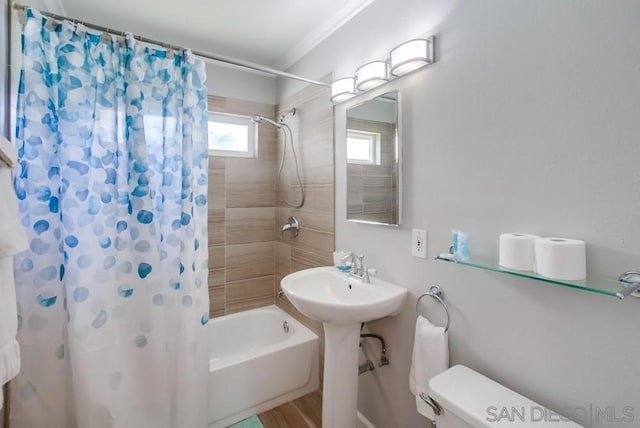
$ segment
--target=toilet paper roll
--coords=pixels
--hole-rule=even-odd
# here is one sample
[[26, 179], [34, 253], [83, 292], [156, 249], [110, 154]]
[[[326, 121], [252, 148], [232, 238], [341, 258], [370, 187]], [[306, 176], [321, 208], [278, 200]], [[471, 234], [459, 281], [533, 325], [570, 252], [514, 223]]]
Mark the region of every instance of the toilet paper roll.
[[533, 271], [535, 263], [534, 252], [534, 246], [535, 240], [541, 237], [532, 234], [518, 233], [504, 233], [500, 235], [499, 256], [499, 262], [500, 266], [510, 269], [528, 271]]
[[538, 274], [552, 279], [565, 280], [580, 280], [586, 278], [586, 259], [585, 242], [580, 240], [552, 237], [550, 238], [543, 238], [535, 240], [535, 250], [536, 270]]

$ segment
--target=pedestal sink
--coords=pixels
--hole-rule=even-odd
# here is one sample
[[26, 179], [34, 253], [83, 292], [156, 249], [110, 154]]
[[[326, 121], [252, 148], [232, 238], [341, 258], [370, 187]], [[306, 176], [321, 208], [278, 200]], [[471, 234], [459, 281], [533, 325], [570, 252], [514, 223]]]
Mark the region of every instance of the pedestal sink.
[[323, 428], [352, 428], [356, 427], [359, 335], [361, 323], [370, 321], [399, 313], [404, 305], [408, 290], [374, 277], [368, 284], [339, 271], [333, 267], [321, 267], [301, 271], [288, 275], [281, 282], [281, 288], [292, 304], [302, 313], [312, 319], [323, 322], [325, 337], [325, 353], [322, 414]]

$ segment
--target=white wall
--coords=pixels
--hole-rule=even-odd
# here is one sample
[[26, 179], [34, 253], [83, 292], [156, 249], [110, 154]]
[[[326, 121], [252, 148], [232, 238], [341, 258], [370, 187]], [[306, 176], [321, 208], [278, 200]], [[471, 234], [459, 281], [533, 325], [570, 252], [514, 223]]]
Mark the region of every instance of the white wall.
[[239, 99], [255, 102], [275, 105], [275, 94], [276, 82], [274, 77], [251, 72], [243, 71], [235, 67], [223, 66], [210, 63], [206, 63], [207, 79], [207, 84], [210, 95]]
[[[336, 247], [363, 252], [369, 265], [380, 269], [380, 276], [406, 286], [413, 295], [402, 315], [372, 323], [367, 327], [387, 338], [391, 365], [360, 376], [359, 409], [378, 427], [420, 427], [427, 421], [417, 414], [407, 384], [415, 318], [414, 299], [432, 284], [441, 285], [453, 314], [450, 336], [451, 364], [465, 364], [551, 408], [615, 406], [616, 417], [622, 417], [622, 406], [633, 406], [634, 421], [630, 423], [588, 419], [581, 422], [592, 427], [631, 427], [640, 425], [640, 342], [635, 333], [640, 321], [640, 300], [614, 298], [437, 262], [430, 258], [450, 246], [450, 231], [455, 228], [469, 232], [472, 255], [496, 257], [500, 232], [520, 231], [585, 239], [590, 275], [613, 277], [625, 270], [640, 268], [640, 172], [640, 24], [640, 2], [632, 0], [505, 0], [463, 1], [441, 0], [378, 0], [288, 71], [314, 78], [333, 70], [335, 78], [352, 74], [359, 64], [384, 57], [388, 50], [406, 39], [437, 34], [438, 63], [380, 88], [378, 93], [398, 88], [401, 94], [404, 179], [403, 226], [394, 229], [345, 222], [345, 107], [361, 102], [360, 97], [335, 107], [336, 137]], [[412, 227], [428, 229], [429, 260], [410, 257], [410, 236]], [[296, 91], [297, 82], [278, 81], [278, 99]], [[438, 308], [432, 305], [424, 311], [436, 319]]]

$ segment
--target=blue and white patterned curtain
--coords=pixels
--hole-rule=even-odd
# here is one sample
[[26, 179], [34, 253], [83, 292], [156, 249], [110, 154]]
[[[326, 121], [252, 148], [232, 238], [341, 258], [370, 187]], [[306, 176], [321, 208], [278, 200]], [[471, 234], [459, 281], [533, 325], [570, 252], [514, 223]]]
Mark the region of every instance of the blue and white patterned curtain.
[[14, 180], [23, 224], [29, 233], [30, 249], [14, 259], [19, 310], [19, 341], [22, 353], [22, 372], [12, 385], [12, 427], [206, 427], [208, 352], [206, 328], [209, 307], [207, 285], [207, 131], [205, 71], [203, 62], [188, 52], [173, 55], [135, 42], [131, 36], [123, 39], [93, 33], [71, 22], [55, 22], [29, 9], [22, 36], [22, 70], [18, 93], [17, 136], [20, 164]]

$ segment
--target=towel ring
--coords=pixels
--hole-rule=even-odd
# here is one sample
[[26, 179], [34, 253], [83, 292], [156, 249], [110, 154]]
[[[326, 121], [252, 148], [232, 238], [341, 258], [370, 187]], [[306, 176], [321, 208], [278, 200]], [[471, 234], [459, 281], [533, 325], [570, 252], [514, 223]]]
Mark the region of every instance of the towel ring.
[[447, 318], [445, 328], [445, 332], [448, 332], [450, 324], [450, 315], [449, 310], [446, 304], [442, 298], [443, 292], [441, 288], [436, 285], [432, 285], [428, 291], [419, 296], [416, 302], [416, 311], [418, 314], [419, 304], [421, 299], [427, 296], [431, 297], [440, 303], [443, 307], [445, 311]]

